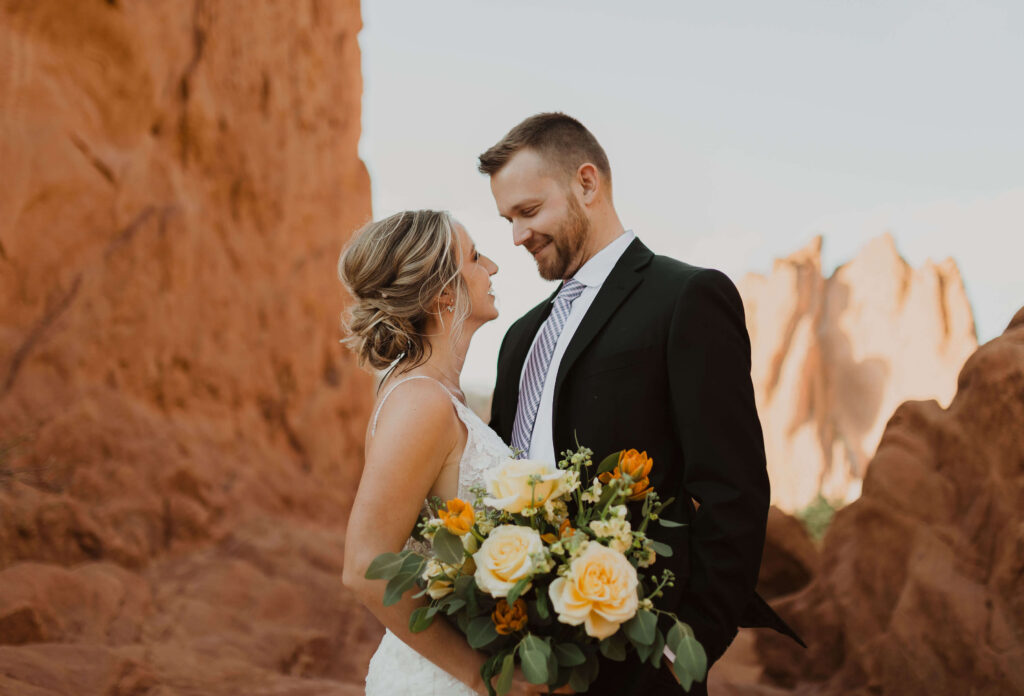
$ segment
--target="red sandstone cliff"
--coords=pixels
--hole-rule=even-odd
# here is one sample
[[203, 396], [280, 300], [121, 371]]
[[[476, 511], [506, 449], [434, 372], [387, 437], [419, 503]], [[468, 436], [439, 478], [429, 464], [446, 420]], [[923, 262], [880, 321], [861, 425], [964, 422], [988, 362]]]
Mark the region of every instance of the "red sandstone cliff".
[[339, 681], [358, 681], [375, 629], [340, 587], [344, 520], [361, 464], [362, 437], [371, 398], [370, 383], [336, 342], [343, 297], [334, 268], [346, 234], [369, 217], [369, 179], [359, 157], [361, 80], [357, 34], [361, 25], [358, 2], [64, 0], [45, 3], [9, 0], [0, 3], [0, 499], [0, 694], [237, 694], [357, 693]]
[[967, 360], [959, 377], [957, 394], [946, 410], [934, 401], [910, 401], [900, 406], [889, 420], [877, 452], [868, 467], [860, 499], [839, 511], [825, 537], [813, 580], [801, 590], [772, 603], [809, 643], [806, 651], [770, 632], [746, 633], [736, 652], [710, 682], [718, 696], [802, 694], [846, 696], [904, 694], [1009, 696], [1024, 693], [1024, 309], [1020, 310], [1003, 336], [984, 345]]

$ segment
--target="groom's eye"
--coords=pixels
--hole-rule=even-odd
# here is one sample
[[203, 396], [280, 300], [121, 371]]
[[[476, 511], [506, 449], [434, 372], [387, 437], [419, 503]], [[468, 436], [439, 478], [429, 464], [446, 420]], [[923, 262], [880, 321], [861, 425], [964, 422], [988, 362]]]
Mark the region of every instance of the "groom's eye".
[[522, 213], [524, 217], [531, 217], [536, 213], [538, 208], [534, 207], [523, 211], [523, 213]]

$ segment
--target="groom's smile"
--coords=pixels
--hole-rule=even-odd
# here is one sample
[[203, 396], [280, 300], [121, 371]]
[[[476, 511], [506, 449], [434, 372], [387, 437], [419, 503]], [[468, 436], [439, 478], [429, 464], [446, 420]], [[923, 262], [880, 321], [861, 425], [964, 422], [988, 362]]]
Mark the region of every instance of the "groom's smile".
[[550, 280], [561, 280], [571, 276], [579, 267], [584, 259], [590, 221], [567, 183], [554, 175], [555, 171], [539, 154], [530, 150], [523, 150], [513, 156], [507, 164], [491, 177], [491, 187], [500, 215], [512, 224], [513, 243], [527, 250], [533, 256], [541, 277]]

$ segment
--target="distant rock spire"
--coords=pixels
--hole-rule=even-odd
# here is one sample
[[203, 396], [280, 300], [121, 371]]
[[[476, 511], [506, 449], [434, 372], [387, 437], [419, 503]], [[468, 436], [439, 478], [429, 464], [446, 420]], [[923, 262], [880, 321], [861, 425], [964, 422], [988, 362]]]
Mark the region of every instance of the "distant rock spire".
[[824, 279], [821, 268], [822, 237], [818, 236], [789, 257], [776, 260], [770, 275], [748, 274], [739, 284], [752, 343], [752, 377], [764, 430], [773, 501], [785, 511], [799, 511], [820, 494], [831, 500], [849, 501], [858, 497], [866, 463], [875, 451], [886, 422], [898, 404], [909, 399], [935, 399], [945, 406], [956, 391], [956, 376], [968, 356], [977, 348], [974, 320], [957, 266], [951, 258], [936, 264], [930, 261], [915, 270], [900, 256], [894, 238], [888, 232], [868, 242], [853, 260], [839, 267], [830, 278]]

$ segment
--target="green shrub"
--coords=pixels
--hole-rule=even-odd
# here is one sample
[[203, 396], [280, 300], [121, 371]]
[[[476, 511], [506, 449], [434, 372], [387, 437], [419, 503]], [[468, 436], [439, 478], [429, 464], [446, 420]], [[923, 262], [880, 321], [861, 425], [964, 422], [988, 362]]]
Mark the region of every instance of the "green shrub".
[[829, 501], [819, 493], [815, 500], [801, 510], [796, 513], [796, 517], [804, 524], [810, 536], [816, 541], [820, 541], [824, 536], [830, 524], [835, 513], [843, 504], [839, 501]]

